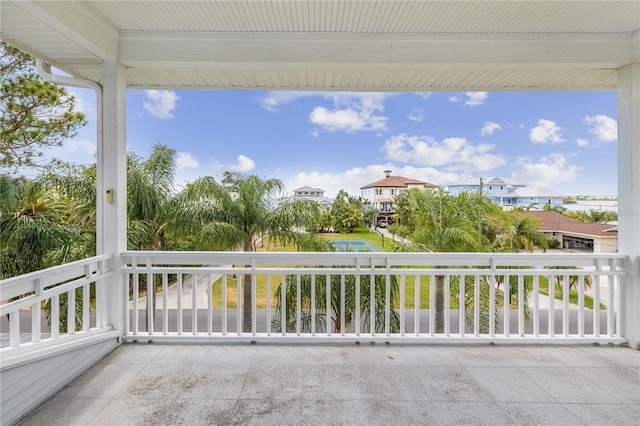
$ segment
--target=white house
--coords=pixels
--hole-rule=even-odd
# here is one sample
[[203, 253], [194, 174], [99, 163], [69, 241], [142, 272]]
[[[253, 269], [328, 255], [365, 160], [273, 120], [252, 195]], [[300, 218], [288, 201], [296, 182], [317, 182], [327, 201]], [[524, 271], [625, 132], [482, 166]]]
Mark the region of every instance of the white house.
[[304, 186], [294, 190], [294, 199], [305, 199], [318, 202], [317, 203], [321, 206], [322, 210], [326, 210], [330, 209], [333, 203], [333, 199], [324, 196], [325, 191], [323, 189], [310, 187], [311, 186]]
[[548, 204], [554, 207], [563, 205], [563, 194], [544, 188], [530, 186], [526, 184], [505, 179], [498, 177], [491, 178], [470, 178], [462, 182], [447, 186], [448, 192], [453, 195], [457, 195], [463, 192], [479, 191], [482, 186], [482, 192], [492, 198], [494, 202], [501, 206], [510, 207], [530, 207], [541, 209]]
[[393, 208], [395, 197], [400, 193], [412, 188], [416, 188], [420, 189], [437, 187], [437, 185], [424, 181], [398, 176], [391, 176], [392, 170], [384, 170], [385, 178], [366, 185], [361, 188], [361, 196], [369, 201], [373, 207], [380, 212], [376, 220], [378, 223], [382, 220], [389, 221], [391, 217], [395, 212]]

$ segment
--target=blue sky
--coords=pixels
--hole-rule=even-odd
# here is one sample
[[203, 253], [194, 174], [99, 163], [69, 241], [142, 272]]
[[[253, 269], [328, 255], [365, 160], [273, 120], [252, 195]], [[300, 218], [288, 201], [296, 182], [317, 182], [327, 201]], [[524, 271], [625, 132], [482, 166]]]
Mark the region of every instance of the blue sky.
[[[145, 158], [155, 143], [165, 144], [178, 152], [177, 181], [179, 185], [205, 175], [220, 179], [225, 169], [283, 180], [287, 193], [305, 185], [322, 188], [332, 197], [342, 188], [352, 195], [360, 195], [360, 187], [384, 177], [383, 170], [390, 169], [394, 174], [446, 186], [471, 177], [500, 177], [547, 188], [568, 195], [615, 195], [617, 191], [616, 92], [518, 92], [351, 93], [264, 91], [152, 91], [130, 90], [127, 95], [127, 143], [128, 149]], [[90, 91], [71, 89], [90, 122], [77, 136], [50, 154], [64, 160], [87, 164], [95, 154], [95, 98]]]

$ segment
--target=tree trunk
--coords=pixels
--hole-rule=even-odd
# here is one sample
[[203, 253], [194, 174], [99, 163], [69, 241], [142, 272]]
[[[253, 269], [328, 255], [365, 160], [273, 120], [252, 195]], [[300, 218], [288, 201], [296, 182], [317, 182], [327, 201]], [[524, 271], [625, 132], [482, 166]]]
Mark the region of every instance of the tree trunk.
[[[252, 278], [251, 274], [244, 274], [243, 299], [243, 332], [252, 332], [252, 314], [253, 316], [252, 307]], [[250, 269], [251, 265], [246, 265], [245, 266]]]
[[436, 275], [435, 301], [435, 333], [444, 333], [444, 279], [445, 277], [441, 275]]

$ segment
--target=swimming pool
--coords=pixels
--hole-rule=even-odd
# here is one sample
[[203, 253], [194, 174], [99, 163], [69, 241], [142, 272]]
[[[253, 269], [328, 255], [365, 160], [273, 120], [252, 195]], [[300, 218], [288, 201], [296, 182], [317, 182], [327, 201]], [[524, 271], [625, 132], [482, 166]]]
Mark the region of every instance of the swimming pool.
[[381, 250], [373, 245], [365, 241], [361, 240], [334, 240], [333, 243], [337, 251], [340, 252], [350, 251], [355, 252], [376, 252]]

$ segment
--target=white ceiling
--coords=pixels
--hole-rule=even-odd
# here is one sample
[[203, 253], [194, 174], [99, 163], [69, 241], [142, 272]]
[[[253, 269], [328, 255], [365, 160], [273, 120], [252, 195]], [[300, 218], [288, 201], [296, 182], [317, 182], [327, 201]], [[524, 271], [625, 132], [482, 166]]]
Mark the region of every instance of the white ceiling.
[[640, 1], [522, 1], [373, 1], [332, 0], [264, 1], [11, 1], [1, 0], [0, 5], [0, 27], [2, 40], [18, 46], [73, 75], [100, 81], [103, 60], [118, 60], [127, 66], [128, 85], [133, 88], [181, 88], [405, 91], [463, 90], [608, 90], [616, 88], [616, 70], [627, 64], [640, 61]]

